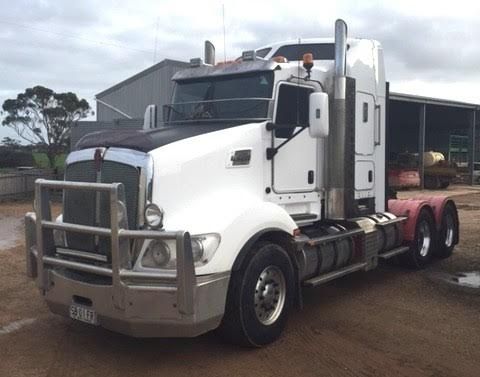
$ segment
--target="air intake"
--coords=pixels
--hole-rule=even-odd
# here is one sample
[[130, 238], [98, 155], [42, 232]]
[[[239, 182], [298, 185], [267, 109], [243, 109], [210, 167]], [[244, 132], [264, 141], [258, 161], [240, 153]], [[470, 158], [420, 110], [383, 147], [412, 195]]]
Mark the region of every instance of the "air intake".
[[205, 43], [204, 58], [205, 64], [212, 65], [212, 66], [215, 65], [215, 49], [214, 44], [207, 40]]

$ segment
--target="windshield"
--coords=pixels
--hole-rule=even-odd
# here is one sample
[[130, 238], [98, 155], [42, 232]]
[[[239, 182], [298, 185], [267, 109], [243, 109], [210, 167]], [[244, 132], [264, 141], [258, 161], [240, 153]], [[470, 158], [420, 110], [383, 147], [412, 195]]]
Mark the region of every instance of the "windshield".
[[165, 106], [164, 113], [165, 119], [168, 123], [183, 122], [192, 122], [218, 120], [241, 120], [260, 121], [268, 119], [268, 111], [272, 96], [273, 80], [273, 71], [251, 73], [233, 76], [213, 77], [205, 77], [197, 79], [176, 82], [173, 98], [173, 103]]

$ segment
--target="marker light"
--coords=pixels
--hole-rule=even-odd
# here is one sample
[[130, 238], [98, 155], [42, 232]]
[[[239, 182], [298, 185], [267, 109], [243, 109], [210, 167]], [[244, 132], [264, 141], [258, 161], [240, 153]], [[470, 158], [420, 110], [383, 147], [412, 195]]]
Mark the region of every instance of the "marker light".
[[305, 53], [303, 56], [303, 66], [307, 71], [309, 74], [314, 64], [313, 61], [313, 54], [311, 53]]
[[201, 58], [193, 58], [191, 59], [190, 60], [190, 67], [192, 68], [199, 67], [204, 64]]
[[227, 60], [229, 61], [219, 62], [214, 66], [219, 67], [228, 65], [232, 65], [230, 64], [241, 62], [241, 60], [237, 61]]
[[254, 50], [250, 50], [242, 52], [242, 58], [241, 56], [242, 61], [251, 61], [256, 59], [256, 51]]

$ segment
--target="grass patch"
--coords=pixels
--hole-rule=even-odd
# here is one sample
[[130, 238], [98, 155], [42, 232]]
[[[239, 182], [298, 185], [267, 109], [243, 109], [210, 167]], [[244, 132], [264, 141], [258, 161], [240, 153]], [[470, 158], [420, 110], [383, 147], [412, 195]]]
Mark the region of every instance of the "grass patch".
[[[48, 157], [46, 153], [38, 152], [32, 152], [32, 155], [36, 166], [40, 168], [49, 168], [50, 166]], [[60, 170], [63, 170], [65, 165], [66, 154], [61, 154], [56, 156], [55, 161], [55, 165], [54, 167]]]

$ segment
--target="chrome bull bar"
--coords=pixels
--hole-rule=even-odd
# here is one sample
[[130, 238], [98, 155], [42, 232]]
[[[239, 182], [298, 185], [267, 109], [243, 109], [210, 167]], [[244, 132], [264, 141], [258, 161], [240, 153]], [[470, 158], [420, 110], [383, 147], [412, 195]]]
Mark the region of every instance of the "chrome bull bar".
[[[192, 315], [194, 311], [194, 292], [196, 285], [196, 279], [190, 238], [190, 234], [185, 231], [177, 231], [173, 232], [149, 230], [128, 230], [123, 226], [117, 209], [121, 208], [124, 212], [122, 218], [126, 217], [124, 201], [123, 183], [100, 183], [57, 181], [38, 179], [35, 183], [35, 213], [27, 213], [25, 217], [27, 262], [27, 275], [37, 279], [37, 286], [43, 291], [48, 290], [49, 286], [48, 270], [45, 266], [56, 266], [112, 278], [113, 298], [114, 305], [120, 309], [125, 309], [125, 290], [129, 288], [125, 283], [125, 279], [132, 279], [164, 282], [165, 281], [174, 282], [176, 286], [178, 312], [185, 315]], [[99, 227], [52, 221], [50, 202], [50, 190], [88, 190], [105, 192], [109, 193], [110, 211], [110, 228]], [[111, 268], [63, 259], [55, 256], [55, 247], [53, 233], [53, 229], [110, 237], [111, 241]], [[163, 271], [153, 272], [137, 272], [129, 268], [129, 244], [128, 239], [141, 239], [176, 240], [176, 249], [177, 259], [176, 274]]]

